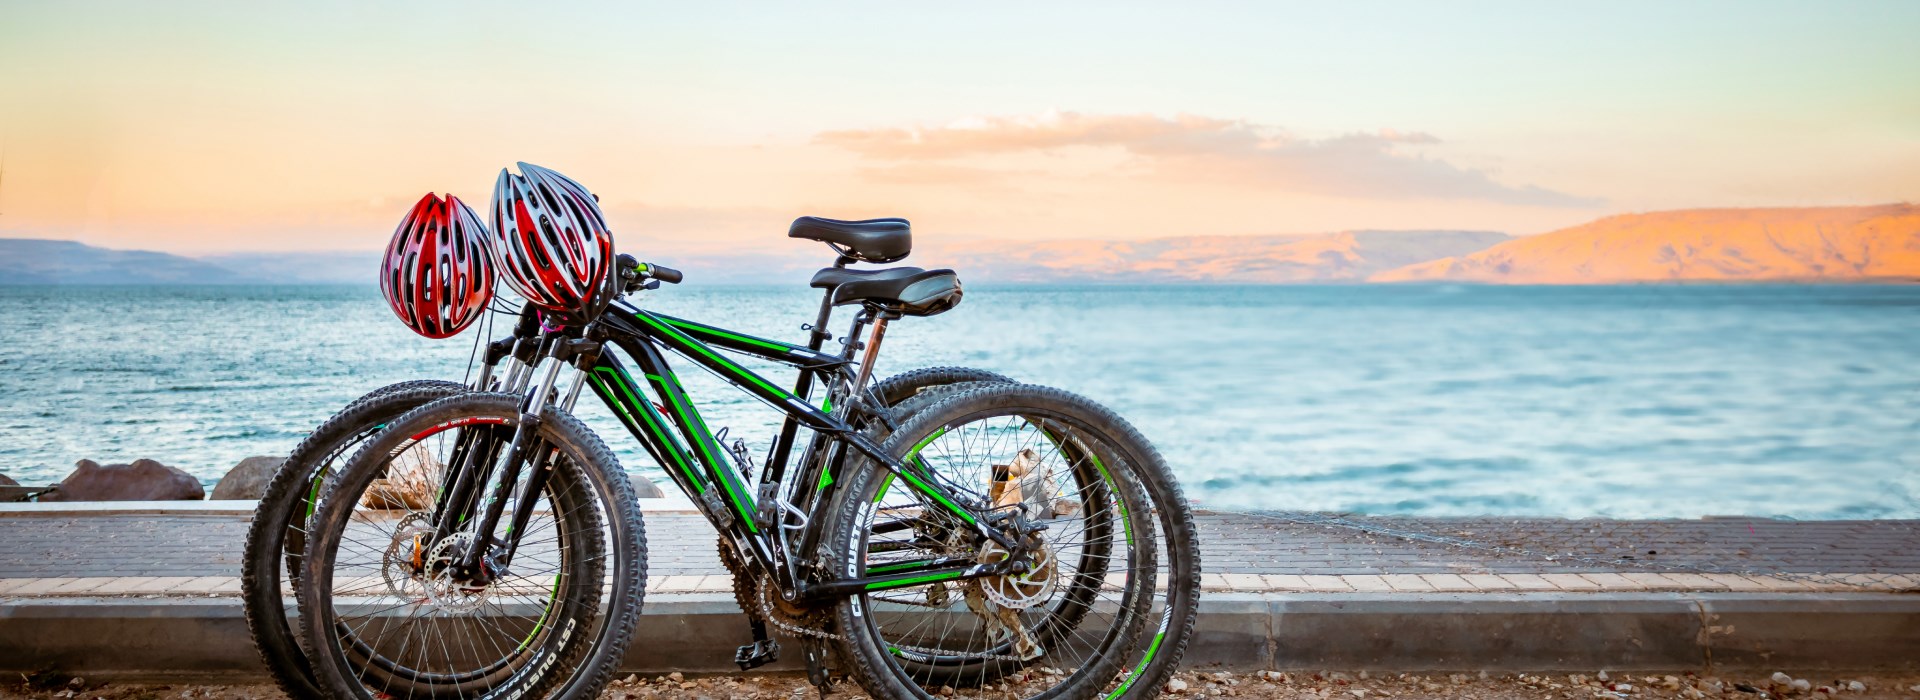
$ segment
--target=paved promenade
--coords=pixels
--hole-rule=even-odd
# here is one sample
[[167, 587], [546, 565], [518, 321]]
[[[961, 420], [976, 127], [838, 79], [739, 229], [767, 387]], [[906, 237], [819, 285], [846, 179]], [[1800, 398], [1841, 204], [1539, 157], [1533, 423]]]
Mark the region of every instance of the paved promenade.
[[[1501, 671], [1870, 669], [1920, 670], [1920, 578], [1920, 521], [1796, 522], [1738, 518], [1660, 521], [1364, 518], [1317, 514], [1200, 514], [1204, 569], [1198, 623], [1184, 662], [1188, 667], [1274, 670]], [[203, 502], [196, 504], [84, 504], [81, 511], [0, 505], [0, 672], [61, 671], [94, 679], [261, 678], [264, 673], [241, 618], [238, 575], [248, 504]], [[714, 552], [714, 533], [696, 516], [668, 503], [646, 503], [650, 551], [647, 608], [623, 668], [637, 673], [730, 672], [733, 648], [747, 641], [745, 621]], [[770, 668], [796, 669], [790, 657]]]
[[[1203, 588], [1216, 591], [1337, 593], [1702, 591], [1895, 591], [1920, 588], [1920, 520], [1802, 522], [1752, 519], [1626, 521], [1494, 518], [1449, 519], [1347, 518], [1317, 514], [1244, 514], [1202, 512]], [[124, 514], [89, 515], [12, 513], [0, 516], [0, 598], [64, 596], [220, 596], [236, 594], [246, 516], [238, 514]], [[650, 591], [711, 593], [731, 586], [716, 557], [713, 533], [697, 515], [653, 512], [647, 516]]]

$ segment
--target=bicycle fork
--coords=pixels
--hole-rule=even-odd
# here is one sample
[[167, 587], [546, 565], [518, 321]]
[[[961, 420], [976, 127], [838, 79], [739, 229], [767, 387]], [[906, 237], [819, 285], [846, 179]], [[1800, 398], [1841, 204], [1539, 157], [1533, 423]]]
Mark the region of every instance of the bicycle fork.
[[[470, 431], [456, 447], [453, 463], [459, 467], [452, 489], [447, 492], [436, 514], [436, 541], [453, 536], [476, 506], [482, 509], [471, 530], [472, 540], [453, 564], [460, 575], [481, 584], [505, 575], [533, 514], [537, 499], [551, 477], [557, 451], [538, 436], [545, 412], [562, 368], [572, 361], [576, 371], [565, 398], [556, 404], [562, 410], [570, 410], [584, 385], [587, 368], [597, 360], [598, 342], [553, 338], [546, 358], [552, 360], [536, 385], [523, 395], [514, 431], [502, 455], [492, 448], [496, 429]], [[495, 534], [509, 501], [515, 504], [505, 533]], [[482, 483], [487, 497], [484, 503], [476, 503]], [[534, 367], [527, 367], [526, 375], [531, 377]], [[520, 476], [532, 464], [523, 482]], [[504, 547], [493, 557], [497, 545]]]

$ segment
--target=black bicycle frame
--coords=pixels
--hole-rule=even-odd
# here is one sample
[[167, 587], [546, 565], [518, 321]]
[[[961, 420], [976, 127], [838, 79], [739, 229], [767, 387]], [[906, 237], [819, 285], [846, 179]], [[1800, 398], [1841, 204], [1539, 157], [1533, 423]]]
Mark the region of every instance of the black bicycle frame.
[[[895, 478], [928, 497], [931, 505], [972, 526], [980, 537], [1013, 550], [1015, 541], [991, 526], [985, 513], [964, 503], [932, 478], [885, 454], [847, 422], [803, 397], [816, 378], [825, 380], [849, 366], [852, 348], [843, 356], [645, 311], [618, 300], [596, 321], [598, 332], [632, 359], [658, 402], [652, 401], [618, 358], [604, 351], [584, 370], [590, 386], [682, 490], [723, 534], [735, 540], [763, 571], [774, 572], [786, 596], [829, 597], [914, 586], [929, 582], [1006, 574], [1012, 559], [982, 565], [966, 559], [940, 559], [888, 566], [893, 573], [856, 577], [834, 571], [826, 582], [809, 583], [777, 553], [786, 543], [778, 536], [792, 503], [764, 503], [759, 499], [779, 499], [777, 487], [754, 495], [666, 362], [662, 347], [712, 371], [722, 379], [783, 412], [786, 418], [763, 483], [785, 485], [785, 452], [797, 427], [806, 427], [821, 437], [808, 452], [793, 493], [813, 484], [806, 523], [814, 525], [840, 480], [833, 475], [846, 467], [847, 446], [891, 472], [882, 494]], [[795, 367], [801, 372], [793, 391], [781, 388], [716, 351], [715, 346]]]

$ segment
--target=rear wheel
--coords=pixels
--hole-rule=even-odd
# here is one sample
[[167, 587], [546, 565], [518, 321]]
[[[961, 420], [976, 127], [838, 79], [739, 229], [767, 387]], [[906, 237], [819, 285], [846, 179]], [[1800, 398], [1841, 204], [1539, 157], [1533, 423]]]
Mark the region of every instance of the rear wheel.
[[246, 623], [262, 660], [281, 689], [295, 700], [323, 697], [287, 615], [288, 597], [282, 593], [282, 571], [290, 582], [298, 582], [300, 556], [306, 545], [306, 522], [325, 476], [351, 456], [355, 449], [393, 419], [419, 406], [466, 391], [465, 385], [441, 380], [415, 380], [382, 387], [352, 402], [311, 432], [289, 455], [270, 482], [249, 526], [242, 565], [242, 596]]
[[[1010, 531], [1030, 545], [1029, 574], [961, 580], [934, 574], [917, 586], [851, 596], [836, 606], [836, 627], [844, 633], [851, 672], [875, 697], [933, 697], [945, 686], [1002, 690], [1032, 697], [1086, 697], [1117, 685], [1123, 661], [1141, 639], [1154, 599], [1157, 535], [1140, 472], [1129, 467], [1144, 442], [1119, 419], [1092, 402], [1056, 389], [991, 383], [959, 390], [908, 418], [882, 447], [924, 481], [936, 480], [965, 501], [995, 505], [995, 513], [1021, 512]], [[984, 564], [1009, 554], [979, 540], [970, 526], [948, 515], [910, 481], [869, 463], [855, 470], [838, 498], [823, 549], [830, 567], [842, 577], [907, 573], [936, 557], [965, 557]]]
[[483, 538], [470, 527], [479, 517], [464, 518], [451, 537], [434, 537], [432, 524], [437, 500], [463, 464], [488, 464], [502, 454], [520, 418], [517, 395], [475, 393], [434, 402], [396, 419], [331, 477], [313, 519], [300, 584], [303, 633], [320, 687], [337, 698], [593, 697], [606, 685], [631, 636], [644, 595], [644, 537], [638, 509], [625, 475], [602, 442], [570, 415], [548, 407], [536, 435], [552, 451], [549, 460], [528, 460], [521, 479], [529, 478], [541, 463], [551, 470], [516, 549], [508, 559], [504, 546], [487, 548], [477, 571], [456, 565]]

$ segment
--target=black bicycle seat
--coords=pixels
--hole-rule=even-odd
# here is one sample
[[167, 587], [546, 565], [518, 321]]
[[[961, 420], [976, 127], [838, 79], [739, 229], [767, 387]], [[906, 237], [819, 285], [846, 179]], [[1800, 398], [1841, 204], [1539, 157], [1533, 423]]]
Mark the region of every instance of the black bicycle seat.
[[902, 218], [890, 218], [850, 221], [805, 216], [795, 219], [789, 230], [789, 237], [821, 241], [830, 244], [843, 254], [861, 261], [873, 263], [887, 263], [905, 258], [911, 251], [912, 241], [910, 223]]

